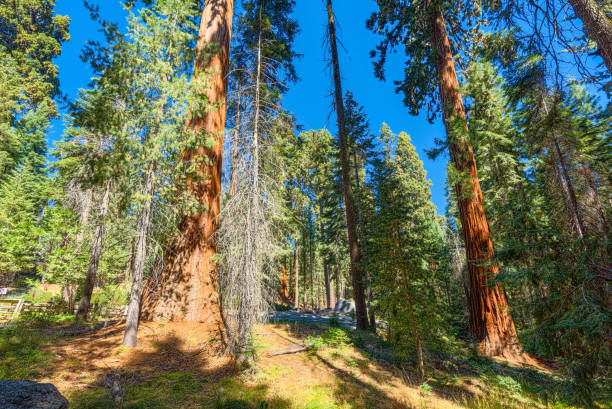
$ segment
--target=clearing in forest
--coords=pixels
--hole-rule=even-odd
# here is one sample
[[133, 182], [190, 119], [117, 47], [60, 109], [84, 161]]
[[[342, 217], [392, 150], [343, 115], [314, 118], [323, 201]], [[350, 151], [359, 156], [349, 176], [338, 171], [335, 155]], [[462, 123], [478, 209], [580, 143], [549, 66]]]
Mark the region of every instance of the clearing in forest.
[[[556, 408], [571, 408], [561, 399], [564, 384], [550, 372], [535, 368], [513, 367], [487, 360], [471, 358], [459, 359], [444, 355], [428, 356], [427, 380], [420, 380], [410, 364], [397, 364], [385, 342], [370, 334], [349, 329], [322, 326], [299, 322], [262, 325], [256, 328], [254, 344], [257, 358], [254, 369], [242, 370], [220, 353], [223, 348], [213, 328], [200, 324], [145, 322], [141, 327], [139, 347], [132, 349], [121, 347], [124, 324], [99, 325], [95, 327], [68, 325], [32, 329], [22, 326], [4, 329], [0, 334], [0, 348], [7, 357], [0, 364], [0, 378], [17, 377], [52, 383], [71, 401], [71, 408], [258, 408], [281, 409], [486, 408], [545, 408], [554, 402]], [[128, 384], [122, 404], [114, 402], [104, 384], [104, 374], [122, 374]], [[307, 351], [271, 356], [276, 352], [294, 348], [300, 345], [308, 347]]]

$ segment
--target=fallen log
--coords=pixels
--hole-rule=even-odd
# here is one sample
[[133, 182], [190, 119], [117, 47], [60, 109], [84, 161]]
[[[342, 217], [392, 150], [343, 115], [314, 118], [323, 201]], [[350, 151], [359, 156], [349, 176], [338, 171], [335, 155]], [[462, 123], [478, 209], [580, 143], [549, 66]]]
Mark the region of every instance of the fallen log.
[[284, 349], [271, 352], [268, 353], [268, 357], [290, 354], [306, 351], [309, 349], [308, 347], [303, 345], [302, 345], [291, 347]]

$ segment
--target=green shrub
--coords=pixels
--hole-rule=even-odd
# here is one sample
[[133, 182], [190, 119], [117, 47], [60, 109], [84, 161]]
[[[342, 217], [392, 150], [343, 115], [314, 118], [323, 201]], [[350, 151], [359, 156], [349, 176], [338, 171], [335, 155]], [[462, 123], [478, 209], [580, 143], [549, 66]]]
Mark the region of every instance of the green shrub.
[[307, 336], [304, 340], [304, 345], [310, 350], [318, 350], [323, 348], [327, 346], [326, 342], [325, 342], [321, 336], [313, 337], [315, 336]]
[[433, 390], [431, 386], [426, 381], [419, 386], [419, 390], [424, 394], [426, 395], [430, 395], [431, 394]]
[[126, 282], [116, 285], [108, 285], [103, 287], [101, 292], [92, 294], [91, 303], [99, 309], [103, 307], [111, 308], [123, 306], [127, 304], [129, 298], [130, 284], [127, 280]]
[[23, 311], [19, 316], [18, 323], [25, 326], [34, 327], [43, 327], [55, 325], [73, 321], [75, 316], [71, 314], [59, 314], [54, 311]]
[[503, 390], [504, 393], [515, 395], [520, 395], [522, 391], [522, 387], [520, 383], [513, 378], [509, 376], [496, 375], [493, 383], [498, 387]]
[[351, 339], [346, 330], [338, 327], [329, 327], [323, 335], [323, 339], [326, 344], [330, 346], [337, 346], [351, 343]]
[[276, 303], [275, 306], [275, 310], [280, 312], [284, 311], [288, 311], [293, 309], [292, 307], [284, 304], [280, 304]]

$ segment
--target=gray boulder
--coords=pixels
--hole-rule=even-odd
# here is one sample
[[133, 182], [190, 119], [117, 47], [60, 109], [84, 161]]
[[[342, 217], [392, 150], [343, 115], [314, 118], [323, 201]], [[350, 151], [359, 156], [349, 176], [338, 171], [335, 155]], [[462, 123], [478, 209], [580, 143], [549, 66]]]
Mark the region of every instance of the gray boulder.
[[355, 305], [353, 301], [343, 299], [339, 299], [336, 303], [334, 310], [336, 313], [349, 314], [355, 311]]
[[30, 381], [20, 380], [0, 380], [0, 409], [69, 409], [69, 403], [67, 399], [61, 395], [55, 386], [49, 383], [38, 383]]

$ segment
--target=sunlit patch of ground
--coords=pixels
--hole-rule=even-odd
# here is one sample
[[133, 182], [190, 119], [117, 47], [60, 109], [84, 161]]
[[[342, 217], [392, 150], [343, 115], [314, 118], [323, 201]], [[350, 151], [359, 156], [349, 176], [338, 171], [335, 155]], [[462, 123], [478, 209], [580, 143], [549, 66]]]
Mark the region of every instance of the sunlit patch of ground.
[[[365, 348], [357, 348], [347, 334], [312, 325], [276, 323], [257, 327], [255, 337], [256, 363], [250, 371], [239, 370], [224, 353], [219, 335], [214, 328], [201, 324], [144, 322], [139, 330], [139, 346], [131, 350], [122, 346], [124, 324], [116, 324], [91, 329], [72, 325], [55, 326], [36, 332], [21, 331], [24, 339], [44, 333], [45, 339], [39, 352], [30, 358], [32, 365], [39, 361], [39, 367], [24, 374], [37, 381], [54, 383], [71, 401], [72, 408], [144, 408], [287, 409], [320, 409], [471, 408], [486, 409], [547, 407], [545, 402], [535, 398], [516, 380], [545, 379], [552, 382], [552, 376], [539, 370], [498, 365], [491, 373], [491, 362], [484, 370], [467, 366], [449, 370], [440, 362], [429, 366], [427, 380], [420, 380], [412, 367], [393, 365], [368, 351], [368, 347], [374, 348], [375, 340], [364, 340]], [[127, 388], [122, 407], [116, 404], [103, 384], [103, 375], [111, 372], [124, 374], [135, 382]], [[312, 346], [310, 350], [269, 357], [270, 352], [282, 350], [305, 343]], [[13, 337], [7, 348], [18, 351], [20, 339]], [[571, 408], [565, 404], [551, 401], [555, 408]]]

